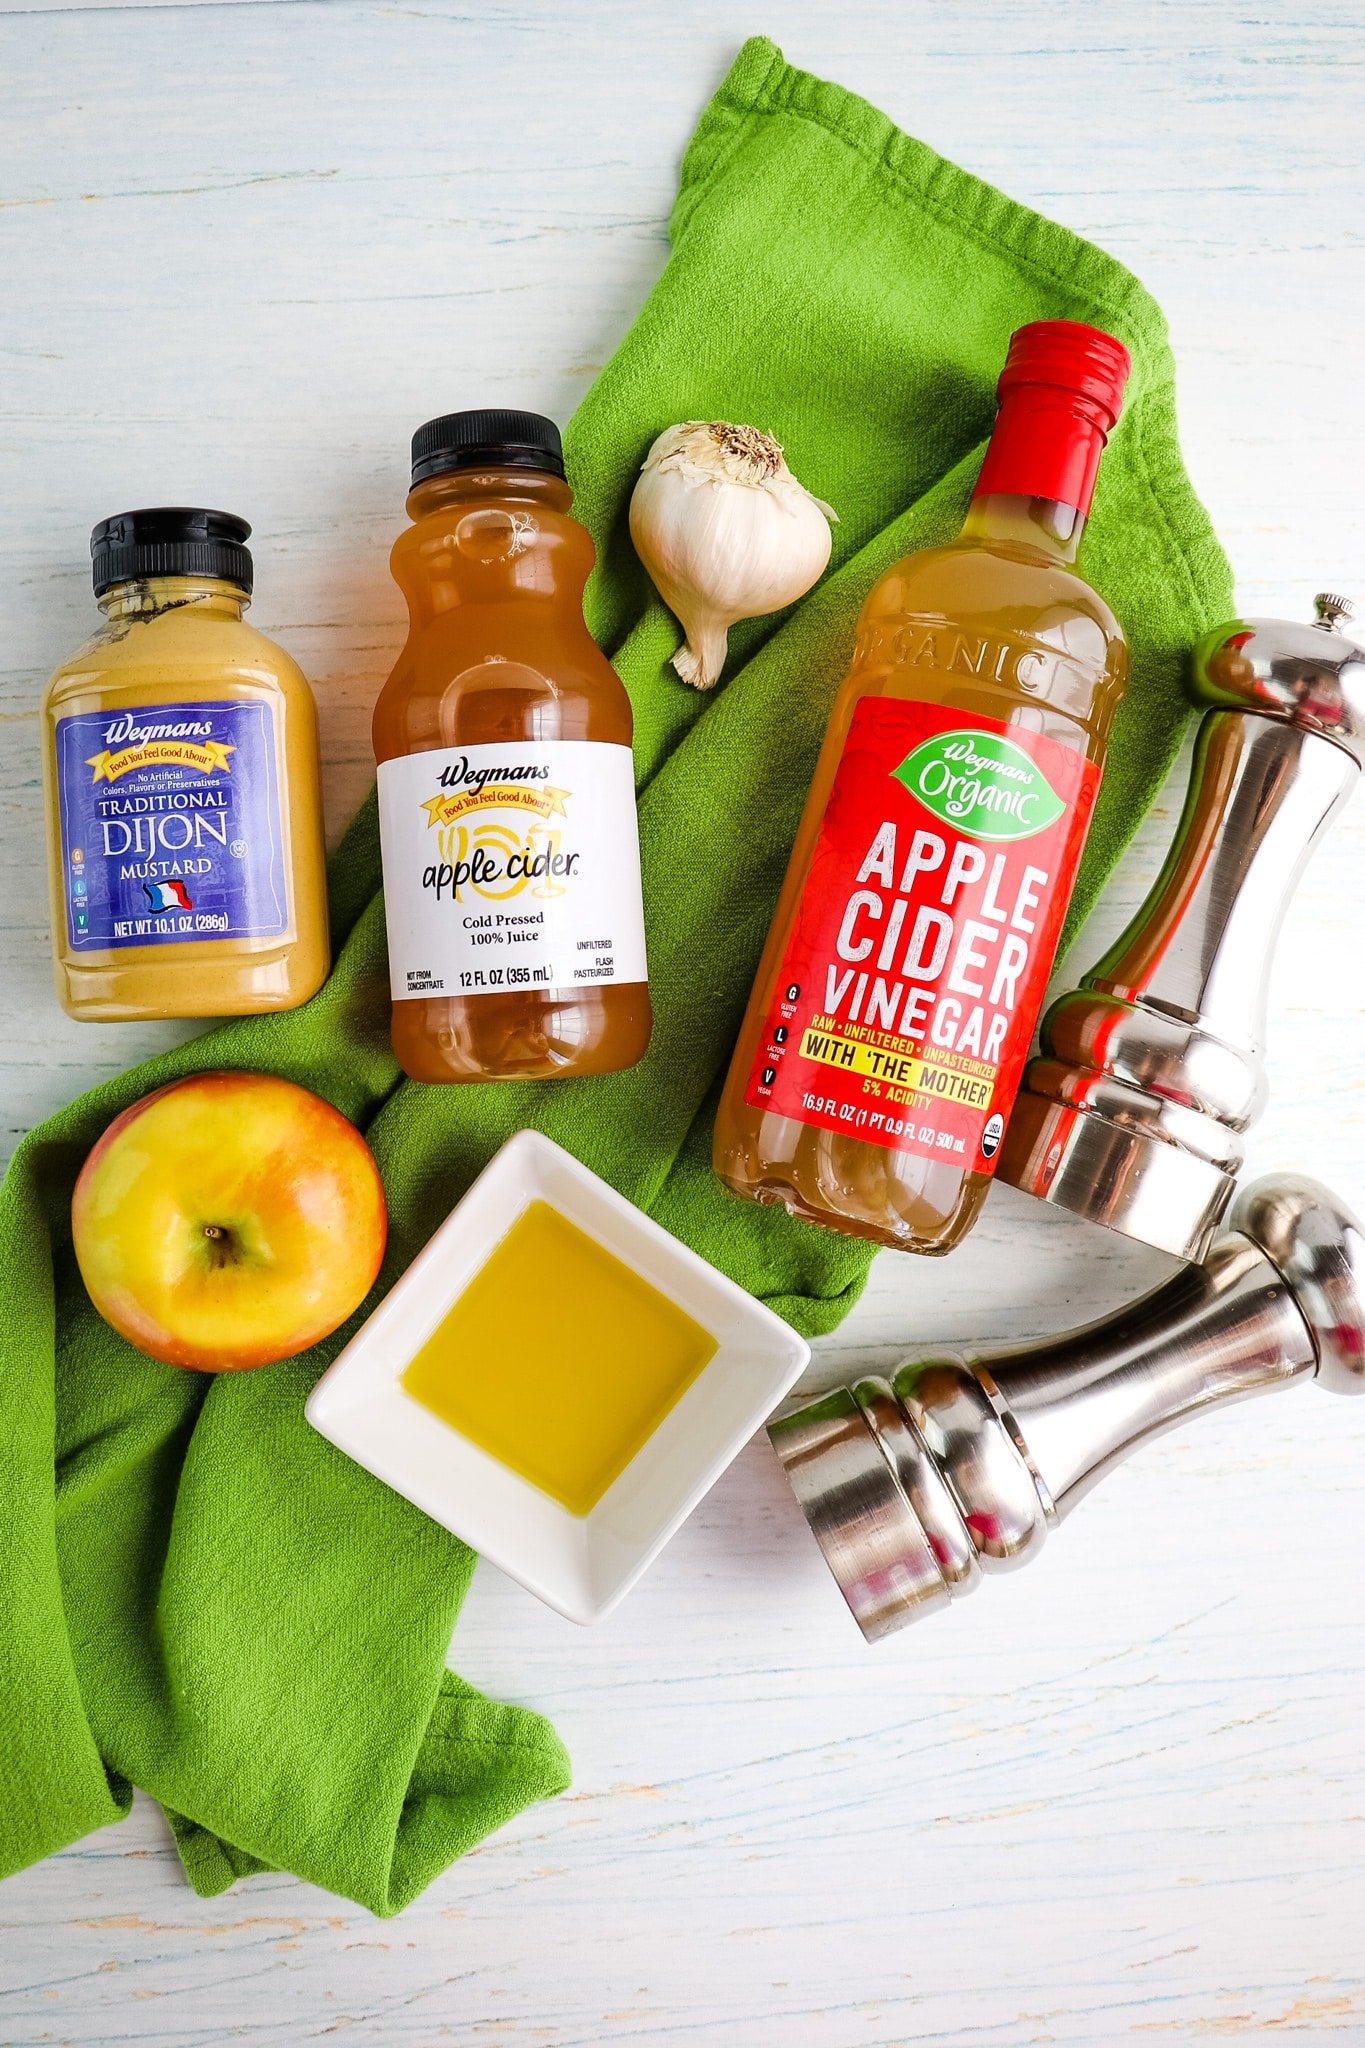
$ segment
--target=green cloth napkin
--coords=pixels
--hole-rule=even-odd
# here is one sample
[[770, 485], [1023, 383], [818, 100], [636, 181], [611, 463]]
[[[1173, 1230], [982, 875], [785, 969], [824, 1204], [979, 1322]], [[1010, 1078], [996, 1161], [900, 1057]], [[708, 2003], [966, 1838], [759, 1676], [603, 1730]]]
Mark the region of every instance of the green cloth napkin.
[[[0, 1869], [12, 1870], [123, 1814], [135, 1783], [166, 1806], [192, 1883], [208, 1893], [261, 1866], [281, 1867], [390, 1914], [474, 1840], [569, 1778], [563, 1748], [537, 1715], [489, 1702], [443, 1668], [473, 1560], [465, 1548], [310, 1432], [301, 1412], [306, 1390], [360, 1319], [303, 1358], [266, 1371], [209, 1380], [142, 1360], [89, 1308], [72, 1261], [67, 1205], [78, 1165], [109, 1117], [154, 1085], [205, 1067], [267, 1068], [318, 1089], [368, 1133], [391, 1206], [391, 1249], [377, 1293], [399, 1274], [495, 1148], [522, 1125], [538, 1125], [808, 1334], [828, 1330], [855, 1299], [869, 1263], [866, 1247], [728, 1196], [708, 1172], [711, 1115], [861, 598], [886, 564], [956, 529], [992, 418], [992, 389], [1011, 329], [1037, 317], [1073, 316], [1115, 329], [1134, 352], [1129, 404], [1106, 458], [1082, 563], [1127, 626], [1134, 663], [1076, 901], [1084, 908], [1160, 782], [1183, 725], [1181, 648], [1231, 607], [1228, 569], [1182, 469], [1175, 438], [1170, 354], [1159, 309], [1114, 261], [940, 159], [846, 92], [789, 68], [770, 42], [746, 44], [686, 152], [669, 264], [627, 338], [574, 417], [570, 471], [601, 554], [588, 615], [634, 698], [656, 1040], [638, 1070], [590, 1083], [438, 1089], [401, 1082], [388, 1048], [383, 914], [374, 804], [354, 821], [330, 868], [338, 964], [322, 993], [299, 1013], [232, 1023], [96, 1091], [52, 1119], [20, 1146], [0, 1198], [0, 1255], [9, 1279], [0, 1385]], [[725, 685], [711, 698], [689, 693], [665, 666], [679, 638], [629, 547], [625, 506], [644, 451], [662, 427], [690, 416], [750, 421], [779, 436], [800, 479], [839, 510], [830, 575], [793, 613], [737, 629]], [[928, 1295], [934, 1266], [912, 1272]]]

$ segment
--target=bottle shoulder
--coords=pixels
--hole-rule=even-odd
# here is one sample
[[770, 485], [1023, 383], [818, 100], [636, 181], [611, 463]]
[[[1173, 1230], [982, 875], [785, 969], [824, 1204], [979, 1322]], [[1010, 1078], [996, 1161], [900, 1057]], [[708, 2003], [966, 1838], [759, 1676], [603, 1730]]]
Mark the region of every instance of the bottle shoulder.
[[49, 713], [80, 699], [102, 698], [130, 702], [146, 691], [158, 702], [179, 696], [204, 698], [225, 687], [312, 697], [311, 686], [298, 664], [275, 640], [244, 620], [196, 612], [193, 606], [165, 610], [144, 618], [106, 620], [50, 675], [43, 699]]
[[1025, 547], [961, 541], [906, 557], [887, 570], [870, 592], [860, 616], [852, 662], [840, 694], [839, 715], [846, 719], [858, 697], [870, 693], [941, 703], [995, 721], [1032, 726], [1100, 760], [1127, 677], [1127, 652], [1121, 626], [1100, 594], [1072, 566]]
[[521, 602], [581, 611], [582, 591], [595, 560], [594, 544], [586, 529], [566, 509], [540, 502], [489, 498], [440, 503], [423, 512], [397, 535], [390, 552], [390, 570], [416, 617], [458, 608]]
[[1123, 642], [1122, 627], [1109, 605], [1076, 567], [1041, 551], [1009, 543], [959, 539], [903, 557], [881, 575], [864, 604], [863, 619], [870, 621], [899, 616], [928, 617], [965, 624], [994, 619], [1022, 630], [1056, 634], [1070, 617], [1098, 628], [1105, 642]]

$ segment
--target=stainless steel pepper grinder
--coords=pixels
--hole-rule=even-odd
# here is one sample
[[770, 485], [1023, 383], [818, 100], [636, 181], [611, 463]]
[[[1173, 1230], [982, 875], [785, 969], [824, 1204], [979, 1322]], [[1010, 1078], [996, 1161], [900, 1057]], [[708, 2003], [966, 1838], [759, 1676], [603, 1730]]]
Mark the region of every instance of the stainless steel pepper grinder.
[[1205, 1256], [1132, 1305], [1082, 1329], [1027, 1346], [915, 1357], [888, 1379], [873, 1376], [821, 1398], [770, 1424], [769, 1435], [817, 1540], [865, 1637], [874, 1641], [974, 1588], [984, 1573], [1009, 1570], [1033, 1557], [1052, 1523], [1063, 1519], [1102, 1476], [1139, 1446], [1200, 1410], [1311, 1377], [1330, 1392], [1365, 1393], [1365, 1234], [1354, 1216], [1325, 1188], [1302, 1176], [1279, 1174], [1252, 1184], [1235, 1204], [1231, 1228]]
[[1365, 650], [1335, 628], [1352, 610], [1344, 599], [1322, 594], [1313, 625], [1266, 619], [1236, 622], [1206, 637], [1193, 653], [1192, 687], [1213, 707], [1202, 721], [1183, 815], [1162, 872], [1133, 921], [1092, 973], [1051, 1007], [1010, 1119], [997, 1168], [998, 1177], [1038, 1197], [1187, 1259], [1199, 1259], [1227, 1208], [1244, 1155], [1243, 1135], [1264, 1108], [1267, 1088], [1263, 1059], [1267, 984], [1276, 939], [1291, 898], [1315, 845], [1356, 781], [1365, 753]]

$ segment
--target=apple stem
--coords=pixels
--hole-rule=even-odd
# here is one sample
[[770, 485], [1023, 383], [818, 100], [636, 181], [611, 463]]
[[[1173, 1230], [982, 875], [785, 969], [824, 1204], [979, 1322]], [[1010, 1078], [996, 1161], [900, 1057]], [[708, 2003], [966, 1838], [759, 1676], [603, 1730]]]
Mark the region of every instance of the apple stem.
[[230, 1227], [213, 1223], [206, 1223], [201, 1226], [203, 1239], [207, 1249], [206, 1255], [210, 1265], [216, 1269], [232, 1264], [238, 1248], [234, 1232]]

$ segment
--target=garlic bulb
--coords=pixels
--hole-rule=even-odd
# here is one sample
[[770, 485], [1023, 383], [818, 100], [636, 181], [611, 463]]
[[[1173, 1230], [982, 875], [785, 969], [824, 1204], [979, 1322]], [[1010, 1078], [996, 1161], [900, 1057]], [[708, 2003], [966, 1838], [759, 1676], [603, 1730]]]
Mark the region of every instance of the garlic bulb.
[[672, 662], [682, 680], [702, 691], [714, 685], [726, 660], [728, 628], [736, 621], [769, 613], [795, 601], [811, 588], [830, 560], [832, 509], [806, 491], [787, 467], [780, 444], [751, 426], [691, 420], [665, 430], [651, 446], [632, 496], [628, 520], [634, 545], [659, 592], [684, 628], [685, 640]]

